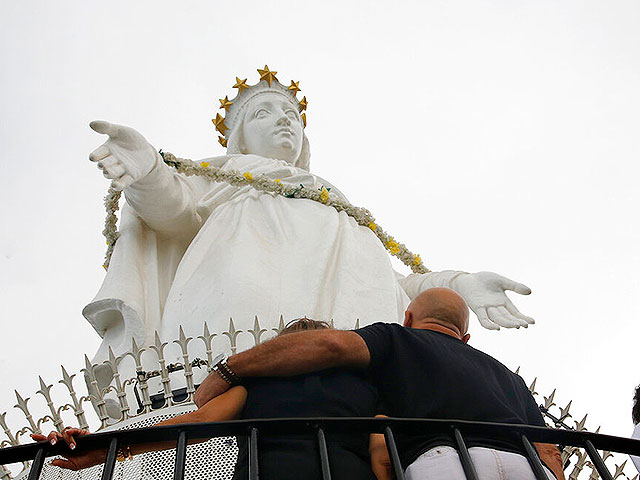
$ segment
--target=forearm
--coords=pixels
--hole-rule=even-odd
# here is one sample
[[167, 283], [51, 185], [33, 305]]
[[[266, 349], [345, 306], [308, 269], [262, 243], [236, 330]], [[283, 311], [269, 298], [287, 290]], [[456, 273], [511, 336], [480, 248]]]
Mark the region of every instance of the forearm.
[[127, 202], [151, 229], [167, 234], [194, 234], [200, 226], [200, 219], [196, 212], [196, 203], [191, 190], [185, 180], [164, 163], [160, 155], [156, 154], [156, 164], [148, 174], [128, 187], [124, 191]]
[[[138, 444], [130, 446], [130, 451], [132, 455], [137, 455], [153, 451], [157, 451], [171, 449], [176, 447], [176, 440], [170, 440], [172, 441], [157, 442]], [[155, 425], [156, 426], [185, 424], [190, 423], [198, 423], [202, 421], [198, 419], [197, 414], [199, 410], [168, 419]], [[200, 443], [209, 439], [207, 438], [199, 438], [195, 439], [188, 439], [188, 444]]]
[[533, 443], [542, 461], [554, 474], [558, 480], [565, 480], [560, 451], [556, 445], [541, 443]]
[[369, 364], [369, 351], [363, 339], [356, 333], [349, 331], [324, 330], [295, 333], [273, 339], [229, 358], [228, 363], [229, 367], [240, 377], [286, 376], [302, 374], [334, 367], [349, 367], [363, 369]]
[[[247, 392], [245, 388], [240, 386], [233, 388], [210, 401], [200, 409], [162, 421], [155, 426], [188, 424], [231, 420], [239, 418], [244, 407]], [[176, 447], [176, 441], [169, 441], [165, 442], [157, 442], [134, 445], [130, 447], [131, 455], [135, 455], [152, 451], [170, 449]], [[200, 443], [206, 441], [209, 437], [202, 438], [192, 438], [188, 439], [188, 444]]]
[[370, 461], [372, 470], [378, 480], [393, 480], [393, 471], [388, 452], [386, 448], [384, 436], [383, 434], [370, 434]]
[[[302, 374], [334, 367], [349, 367], [363, 369], [370, 363], [369, 351], [363, 339], [357, 334], [350, 331], [318, 330], [290, 334], [273, 339], [229, 358], [226, 364], [240, 377], [290, 376]], [[195, 404], [201, 407], [228, 388], [228, 384], [216, 373], [212, 372], [198, 388], [194, 396]]]
[[[370, 434], [369, 441], [369, 445], [370, 461], [373, 472], [378, 480], [392, 480], [394, 476], [384, 434], [379, 434]], [[376, 415], [376, 418], [383, 417], [387, 417], [384, 415]]]
[[411, 300], [413, 299], [422, 292], [430, 288], [443, 287], [449, 288], [456, 291], [455, 284], [455, 279], [461, 275], [467, 274], [466, 272], [449, 270], [439, 272], [432, 272], [424, 274], [411, 274], [398, 280], [400, 284]]

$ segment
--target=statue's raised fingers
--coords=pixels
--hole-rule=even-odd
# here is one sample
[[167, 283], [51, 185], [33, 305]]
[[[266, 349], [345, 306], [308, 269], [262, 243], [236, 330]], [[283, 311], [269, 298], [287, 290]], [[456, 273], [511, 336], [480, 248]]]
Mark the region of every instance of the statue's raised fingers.
[[100, 120], [95, 120], [89, 123], [90, 128], [98, 133], [105, 134], [111, 136], [116, 133], [119, 126], [106, 121]]
[[138, 132], [131, 128], [126, 126], [111, 123], [104, 121], [94, 121], [90, 123], [91, 128], [96, 132], [109, 135], [110, 142], [115, 142], [117, 145], [130, 146], [139, 142], [146, 143], [146, 140]]
[[98, 162], [102, 160], [111, 154], [111, 153], [107, 145], [102, 145], [96, 149], [92, 152], [90, 153], [89, 157], [90, 161], [94, 162]]
[[115, 190], [120, 191], [132, 184], [134, 180], [132, 176], [127, 174], [126, 174], [112, 181], [111, 185]]
[[527, 286], [523, 284], [515, 282], [514, 283], [515, 285], [511, 288], [510, 289], [519, 294], [523, 295], [527, 295], [531, 294], [531, 289]]
[[519, 294], [524, 295], [528, 295], [531, 293], [531, 289], [525, 285], [514, 281], [506, 277], [501, 276], [497, 275], [501, 283], [501, 287], [505, 290], [511, 290]]
[[525, 320], [520, 318], [509, 311], [506, 307], [507, 306], [501, 306], [497, 308], [500, 311], [504, 318], [506, 318], [513, 322], [517, 325], [516, 328], [523, 327], [527, 328], [528, 324]]
[[106, 178], [113, 179], [118, 179], [126, 173], [124, 168], [119, 164], [116, 163], [110, 166], [105, 166], [103, 173]]
[[101, 169], [104, 169], [119, 163], [117, 159], [112, 156], [107, 156], [102, 160], [98, 162], [97, 163], [97, 167]]
[[514, 319], [512, 319], [507, 316], [497, 307], [488, 307], [487, 311], [489, 318], [495, 323], [503, 327], [510, 328], [515, 328], [519, 327], [519, 323]]
[[505, 304], [506, 309], [515, 317], [525, 322], [526, 323], [525, 327], [530, 324], [535, 324], [535, 320], [532, 318], [523, 314], [509, 301]]
[[491, 320], [490, 320], [486, 310], [484, 307], [481, 307], [476, 309], [472, 309], [476, 315], [481, 325], [485, 328], [491, 330], [500, 330], [500, 326], [496, 324]]

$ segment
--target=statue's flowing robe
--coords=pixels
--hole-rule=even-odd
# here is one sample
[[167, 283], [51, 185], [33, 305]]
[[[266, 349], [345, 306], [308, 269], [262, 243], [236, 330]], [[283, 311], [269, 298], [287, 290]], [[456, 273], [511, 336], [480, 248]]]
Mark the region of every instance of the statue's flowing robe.
[[[117, 356], [131, 350], [132, 338], [141, 346], [153, 343], [156, 329], [164, 342], [178, 338], [180, 324], [188, 336], [195, 338], [202, 334], [205, 320], [213, 333], [227, 330], [231, 316], [237, 328], [245, 330], [252, 327], [257, 314], [262, 328], [276, 328], [281, 314], [287, 320], [303, 316], [324, 321], [333, 320], [337, 328], [352, 328], [358, 318], [362, 326], [380, 321], [399, 322], [410, 299], [400, 286], [385, 248], [370, 229], [359, 225], [345, 213], [311, 200], [287, 198], [247, 187], [234, 187], [222, 182], [212, 182], [200, 177], [184, 177], [159, 161], [150, 174], [125, 191], [127, 201], [123, 209], [119, 237], [104, 283], [94, 299], [82, 312], [104, 340], [94, 360], [100, 362], [107, 358], [109, 346]], [[207, 160], [211, 165], [256, 175], [265, 174], [284, 183], [317, 188], [326, 187], [343, 198], [340, 192], [320, 178], [283, 161], [248, 155], [232, 155]], [[169, 361], [180, 360], [177, 345], [175, 351]]]

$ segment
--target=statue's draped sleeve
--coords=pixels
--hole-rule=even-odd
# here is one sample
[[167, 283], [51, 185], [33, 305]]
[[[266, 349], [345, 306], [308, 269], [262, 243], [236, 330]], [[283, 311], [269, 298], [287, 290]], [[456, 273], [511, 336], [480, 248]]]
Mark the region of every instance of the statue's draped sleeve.
[[116, 356], [131, 350], [133, 338], [141, 346], [150, 343], [154, 331], [159, 327], [165, 300], [180, 260], [202, 221], [196, 210], [197, 201], [211, 186], [210, 182], [201, 178], [185, 177], [159, 161], [150, 174], [125, 190], [126, 201], [123, 206], [119, 229], [120, 235], [115, 246], [106, 277], [96, 296], [83, 310], [83, 314], [104, 340], [94, 358], [94, 363], [99, 363], [107, 359], [110, 346]]
[[176, 173], [173, 169], [164, 164], [158, 153], [156, 164], [150, 173], [130, 186], [124, 191], [127, 202], [148, 227], [157, 233], [172, 237], [187, 237], [191, 240], [201, 225], [201, 220], [196, 210], [196, 204], [200, 196], [194, 189], [194, 178], [189, 179]]
[[454, 289], [453, 282], [458, 276], [467, 273], [462, 271], [447, 270], [439, 272], [431, 272], [424, 274], [411, 274], [404, 276], [396, 272], [396, 277], [400, 286], [408, 296], [412, 300], [422, 292], [431, 288], [442, 287]]

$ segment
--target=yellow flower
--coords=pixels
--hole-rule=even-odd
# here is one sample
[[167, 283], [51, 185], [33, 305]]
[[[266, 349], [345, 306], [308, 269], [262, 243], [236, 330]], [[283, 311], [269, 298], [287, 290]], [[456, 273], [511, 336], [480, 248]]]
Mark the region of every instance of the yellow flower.
[[275, 179], [275, 183], [282, 185], [280, 184], [282, 184], [281, 179], [277, 178], [279, 179]]
[[329, 193], [327, 189], [323, 187], [321, 191], [320, 196], [322, 203], [326, 203], [329, 197]]
[[200, 163], [200, 166], [203, 168], [208, 168], [210, 164], [208, 163], [210, 162], [206, 162], [204, 161]]
[[388, 249], [391, 254], [396, 254], [400, 251], [398, 243], [395, 240], [391, 239], [386, 243], [387, 250]]
[[250, 172], [246, 172], [242, 175], [246, 178], [246, 180], [250, 181], [253, 180], [253, 176]]
[[420, 265], [422, 262], [421, 258], [419, 254], [417, 254], [414, 256], [413, 263], [415, 265]]
[[106, 271], [108, 268], [106, 264], [103, 264], [102, 266]]
[[368, 228], [375, 232], [377, 228], [377, 226], [372, 220], [370, 223], [369, 221]]

